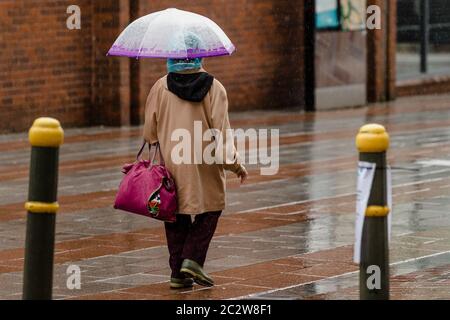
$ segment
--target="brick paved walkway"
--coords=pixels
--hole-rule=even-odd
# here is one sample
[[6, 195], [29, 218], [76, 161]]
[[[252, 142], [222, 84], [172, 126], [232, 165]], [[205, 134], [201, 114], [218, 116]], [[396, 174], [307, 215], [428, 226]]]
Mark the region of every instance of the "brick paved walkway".
[[[429, 160], [450, 160], [450, 95], [406, 98], [389, 104], [380, 104], [365, 108], [304, 114], [297, 112], [252, 112], [231, 114], [233, 127], [280, 128], [280, 170], [277, 176], [260, 176], [258, 168], [249, 165], [251, 177], [241, 188], [236, 178], [228, 176], [228, 207], [220, 222], [205, 267], [216, 279], [217, 287], [207, 289], [196, 286], [190, 290], [174, 292], [168, 289], [168, 256], [162, 225], [156, 221], [115, 211], [112, 207], [115, 191], [122, 175], [120, 170], [123, 163], [132, 161], [140, 141], [141, 128], [108, 129], [100, 128], [66, 130], [66, 141], [61, 150], [59, 201], [62, 209], [57, 218], [57, 237], [54, 278], [54, 299], [248, 299], [358, 299], [357, 266], [352, 263], [352, 252], [357, 154], [354, 145], [355, 134], [361, 125], [371, 122], [383, 123], [391, 134], [392, 146], [389, 156], [393, 171], [394, 210], [391, 249], [392, 299], [450, 299], [450, 167], [446, 163], [428, 164]], [[0, 136], [0, 299], [16, 299], [21, 297], [25, 219], [23, 203], [27, 195], [29, 148], [25, 134]], [[80, 266], [82, 273], [82, 290], [66, 289], [66, 268], [72, 264]]]

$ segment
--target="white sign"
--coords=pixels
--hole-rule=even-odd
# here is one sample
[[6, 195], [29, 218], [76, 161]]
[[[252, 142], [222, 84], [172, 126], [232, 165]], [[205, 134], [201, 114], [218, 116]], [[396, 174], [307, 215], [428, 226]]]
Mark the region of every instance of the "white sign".
[[391, 169], [388, 165], [387, 170], [386, 176], [387, 180], [387, 205], [390, 211], [389, 210], [388, 219], [388, 243], [390, 242], [391, 238], [391, 231], [392, 211], [392, 182], [391, 184], [392, 176]]
[[[355, 228], [354, 259], [354, 263], [360, 263], [361, 243], [365, 214], [373, 182], [376, 167], [376, 163], [362, 162], [358, 162], [357, 192], [356, 217]], [[388, 217], [388, 241], [390, 241], [391, 233], [392, 205], [392, 199], [391, 168], [387, 167], [386, 173], [387, 185], [387, 205], [390, 210]]]
[[354, 257], [354, 262], [359, 264], [360, 260], [361, 241], [365, 214], [375, 173], [376, 165], [375, 163], [363, 162], [359, 161], [358, 166], [357, 189], [356, 217], [355, 230]]

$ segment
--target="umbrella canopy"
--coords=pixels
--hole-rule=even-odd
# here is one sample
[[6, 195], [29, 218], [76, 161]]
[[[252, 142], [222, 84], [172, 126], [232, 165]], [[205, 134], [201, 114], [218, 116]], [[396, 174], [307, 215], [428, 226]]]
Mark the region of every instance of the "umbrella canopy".
[[133, 57], [138, 58], [142, 57], [149, 58], [175, 58], [179, 59], [194, 58], [229, 55], [235, 50], [234, 46], [221, 28], [214, 22], [208, 18], [201, 15], [186, 11], [171, 8], [153, 13], [140, 18], [131, 23], [119, 36], [109, 51], [108, 55]]

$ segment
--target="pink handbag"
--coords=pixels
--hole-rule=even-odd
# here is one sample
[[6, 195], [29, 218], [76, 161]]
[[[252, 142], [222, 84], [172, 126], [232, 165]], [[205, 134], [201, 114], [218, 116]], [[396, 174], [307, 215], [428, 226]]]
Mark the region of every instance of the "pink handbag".
[[[169, 172], [165, 166], [160, 150], [159, 143], [155, 145], [155, 150], [151, 161], [141, 159], [141, 155], [147, 143], [145, 141], [140, 150], [134, 163], [124, 165], [122, 172], [126, 175], [121, 182], [119, 188], [115, 201], [114, 208], [141, 215], [153, 218], [166, 222], [176, 222], [177, 200], [176, 189], [175, 184]], [[158, 152], [160, 159], [159, 164], [154, 164], [155, 158]], [[150, 152], [153, 145], [149, 145]]]

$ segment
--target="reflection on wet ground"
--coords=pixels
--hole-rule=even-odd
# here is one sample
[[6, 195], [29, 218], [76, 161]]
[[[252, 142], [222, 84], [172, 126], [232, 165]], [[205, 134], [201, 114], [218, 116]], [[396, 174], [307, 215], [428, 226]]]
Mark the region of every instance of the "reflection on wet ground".
[[[231, 114], [233, 128], [280, 128], [280, 169], [276, 176], [261, 176], [257, 165], [249, 165], [250, 178], [247, 184], [240, 187], [236, 177], [228, 176], [228, 206], [213, 240], [205, 268], [216, 280], [217, 286], [211, 289], [197, 287], [179, 292], [168, 290], [168, 256], [162, 225], [156, 221], [115, 211], [111, 206], [121, 177], [120, 169], [123, 163], [131, 161], [140, 143], [141, 128], [108, 129], [100, 128], [67, 130], [66, 144], [61, 149], [59, 200], [62, 208], [57, 218], [57, 238], [54, 275], [54, 299], [111, 299], [358, 299], [358, 267], [352, 263], [352, 254], [357, 156], [353, 139], [361, 125], [375, 121], [386, 126], [393, 139], [388, 161], [393, 167], [393, 185], [394, 201], [391, 249], [391, 295], [393, 299], [450, 299], [450, 129], [449, 95], [428, 97], [415, 97], [364, 108], [304, 114], [298, 111], [263, 111]], [[16, 299], [21, 297], [25, 224], [23, 203], [26, 198], [29, 150], [25, 135], [5, 135], [0, 137], [0, 283], [0, 299]], [[67, 266], [76, 264], [82, 271], [82, 290], [67, 290]]]

